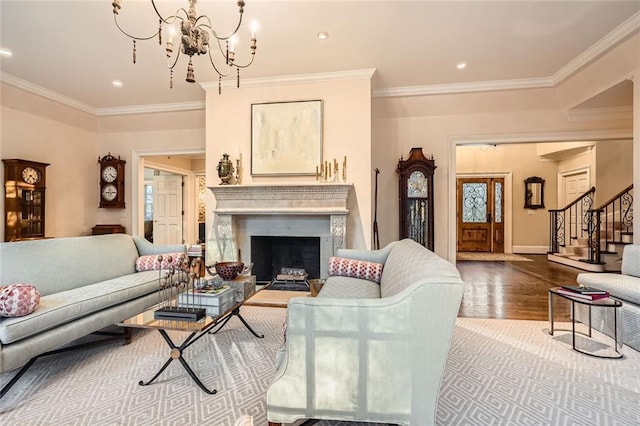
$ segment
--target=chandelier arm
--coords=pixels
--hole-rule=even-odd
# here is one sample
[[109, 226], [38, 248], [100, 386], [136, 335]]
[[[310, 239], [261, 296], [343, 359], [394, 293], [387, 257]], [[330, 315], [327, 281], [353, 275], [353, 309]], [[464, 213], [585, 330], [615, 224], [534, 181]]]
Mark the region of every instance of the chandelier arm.
[[238, 64], [234, 62], [233, 65], [234, 66], [241, 69], [246, 68], [248, 68], [253, 62], [255, 58], [255, 55], [253, 55], [252, 54], [251, 59], [247, 64], [242, 65], [238, 65]]
[[209, 17], [205, 15], [202, 15], [197, 18], [196, 23], [202, 18], [207, 20], [209, 24], [205, 23], [200, 23], [199, 26], [207, 28], [218, 41], [224, 41], [229, 39], [235, 35], [238, 31], [242, 23], [243, 18], [243, 14], [241, 11], [237, 25], [231, 34], [225, 37], [219, 37], [214, 29], [213, 30], [213, 25]]
[[122, 33], [131, 38], [135, 40], [148, 40], [153, 38], [157, 36], [159, 32], [160, 31], [157, 31], [153, 34], [147, 37], [139, 37], [132, 35], [128, 33], [124, 30], [122, 28], [119, 24], [117, 20], [117, 15], [114, 14], [114, 21], [117, 27]]
[[[188, 15], [187, 11], [183, 8], [179, 8], [174, 15], [171, 15], [166, 18], [163, 17], [160, 13], [156, 5], [154, 0], [151, 0], [151, 3], [159, 19], [164, 23], [168, 25], [171, 25], [176, 19], [180, 19], [182, 21], [184, 18], [179, 17], [179, 12], [181, 11], [186, 15], [184, 16], [188, 16]], [[173, 18], [173, 20], [170, 19]]]
[[230, 74], [233, 67], [233, 65], [229, 67], [226, 73], [220, 71], [220, 70], [216, 65], [214, 61], [211, 53], [211, 49], [208, 50], [208, 55], [212, 66], [217, 73], [220, 77], [226, 77]]
[[167, 64], [169, 69], [172, 70], [174, 69], [180, 57], [181, 51], [180, 47], [178, 47], [177, 52], [177, 53], [175, 56], [175, 60], [174, 60], [172, 65]]

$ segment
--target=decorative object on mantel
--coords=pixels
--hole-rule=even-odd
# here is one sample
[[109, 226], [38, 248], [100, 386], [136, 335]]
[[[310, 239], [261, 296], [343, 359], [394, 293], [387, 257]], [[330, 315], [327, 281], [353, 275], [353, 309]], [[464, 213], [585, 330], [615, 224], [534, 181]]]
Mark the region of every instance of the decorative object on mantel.
[[429, 249], [434, 251], [434, 218], [433, 185], [434, 173], [436, 166], [432, 155], [429, 159], [423, 155], [422, 148], [412, 148], [408, 159], [404, 161], [401, 155], [397, 168], [397, 172], [399, 176], [399, 195], [400, 239], [410, 238]]
[[316, 166], [316, 171], [315, 175], [317, 180], [327, 183], [335, 183], [346, 182], [347, 170], [347, 158], [345, 155], [342, 165], [342, 172], [340, 175], [339, 165], [336, 159], [334, 157], [333, 162], [325, 161], [318, 166]]
[[322, 112], [323, 104], [322, 100], [312, 100], [308, 101], [282, 102], [251, 104], [251, 176], [276, 176], [280, 175], [301, 176], [314, 176], [316, 166], [322, 162]]
[[220, 160], [216, 169], [221, 180], [220, 184], [225, 185], [229, 185], [234, 173], [234, 167], [231, 160], [229, 159], [229, 155], [225, 153], [222, 153], [223, 158]]
[[[201, 55], [208, 54], [212, 67], [218, 73], [219, 93], [221, 93], [221, 79], [231, 74], [234, 68], [236, 69], [236, 86], [240, 87], [240, 69], [249, 67], [255, 58], [256, 46], [256, 22], [252, 26], [252, 31], [250, 43], [250, 60], [244, 64], [239, 64], [235, 57], [237, 39], [236, 35], [242, 24], [245, 2], [241, 0], [237, 2], [239, 9], [239, 15], [237, 24], [231, 34], [220, 36], [213, 26], [212, 19], [205, 15], [198, 16], [195, 7], [197, 0], [189, 0], [189, 9], [180, 8], [173, 15], [161, 16], [155, 1], [151, 0], [151, 4], [159, 20], [158, 29], [155, 33], [139, 37], [131, 34], [123, 29], [118, 21], [122, 0], [113, 0], [112, 4], [115, 24], [122, 33], [133, 40], [133, 63], [136, 64], [136, 41], [157, 38], [161, 47], [163, 42], [163, 30], [167, 39], [165, 50], [170, 72], [170, 88], [173, 88], [173, 71], [182, 53], [189, 56], [187, 70], [186, 81], [192, 83], [196, 82], [192, 60], [194, 54]], [[210, 45], [211, 40], [217, 48], [224, 62], [214, 59]], [[175, 58], [172, 58], [174, 47], [174, 36], [180, 31], [179, 45]]]

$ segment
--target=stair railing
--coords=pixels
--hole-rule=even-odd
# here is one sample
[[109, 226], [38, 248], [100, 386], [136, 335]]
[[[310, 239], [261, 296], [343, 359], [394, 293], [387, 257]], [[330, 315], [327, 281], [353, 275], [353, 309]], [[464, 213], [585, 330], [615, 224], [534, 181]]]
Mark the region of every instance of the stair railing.
[[633, 183], [599, 207], [588, 211], [589, 217], [588, 223], [589, 233], [589, 263], [601, 263], [601, 255], [603, 251], [608, 251], [609, 244], [622, 243], [622, 236], [633, 231]]
[[587, 212], [591, 209], [593, 202], [596, 188], [592, 187], [574, 200], [565, 207], [561, 209], [550, 209], [550, 242], [549, 253], [560, 253], [560, 248], [570, 244], [572, 240], [576, 240], [579, 238], [587, 238], [589, 230], [587, 226], [589, 217]]

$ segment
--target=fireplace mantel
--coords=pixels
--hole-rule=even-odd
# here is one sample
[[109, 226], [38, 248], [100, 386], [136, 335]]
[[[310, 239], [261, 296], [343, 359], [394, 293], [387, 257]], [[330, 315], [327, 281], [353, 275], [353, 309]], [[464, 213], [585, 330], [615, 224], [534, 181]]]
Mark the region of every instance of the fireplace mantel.
[[353, 185], [348, 184], [254, 184], [252, 185], [224, 185], [209, 187], [215, 196], [217, 205], [215, 210], [216, 214], [239, 215], [271, 215], [280, 214], [303, 215], [321, 215], [348, 214], [347, 202], [349, 193]]
[[346, 246], [346, 238], [348, 207], [348, 198], [353, 185], [336, 183], [311, 183], [309, 184], [271, 184], [225, 185], [209, 187], [216, 199], [215, 217], [213, 227], [213, 232], [208, 241], [208, 251], [217, 260], [241, 260], [247, 262], [251, 257], [251, 236], [309, 236], [320, 237], [321, 245], [321, 275], [326, 276], [328, 260], [337, 250]]

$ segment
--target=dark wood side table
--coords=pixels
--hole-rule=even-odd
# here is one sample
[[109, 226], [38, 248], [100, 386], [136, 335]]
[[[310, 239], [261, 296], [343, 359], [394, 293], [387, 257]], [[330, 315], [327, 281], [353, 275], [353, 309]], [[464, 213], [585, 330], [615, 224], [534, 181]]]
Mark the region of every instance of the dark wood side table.
[[92, 227], [92, 235], [102, 235], [106, 234], [125, 233], [125, 227], [119, 224], [100, 224]]

